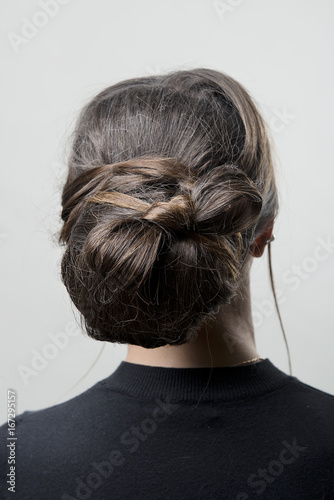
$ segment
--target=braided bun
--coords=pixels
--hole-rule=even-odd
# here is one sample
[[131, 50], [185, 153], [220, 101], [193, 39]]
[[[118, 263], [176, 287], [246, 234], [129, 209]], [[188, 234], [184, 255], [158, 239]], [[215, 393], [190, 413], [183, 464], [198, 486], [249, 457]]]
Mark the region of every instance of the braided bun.
[[182, 344], [191, 340], [206, 319], [237, 294], [241, 274], [251, 241], [277, 209], [277, 202], [269, 149], [261, 119], [245, 90], [226, 75], [205, 70], [194, 70], [189, 72], [121, 83], [102, 92], [82, 112], [75, 133], [68, 177], [62, 193], [62, 228], [58, 239], [66, 246], [61, 265], [62, 279], [73, 302], [81, 314], [88, 334], [97, 340], [138, 345], [148, 348]]
[[[203, 318], [221, 302], [228, 302], [236, 288], [243, 257], [240, 233], [254, 224], [260, 214], [262, 203], [262, 196], [244, 173], [234, 166], [222, 166], [202, 176], [195, 182], [189, 178], [187, 185], [182, 172], [186, 171], [185, 166], [175, 160], [157, 157], [136, 159], [95, 170], [97, 175], [88, 182], [84, 172], [81, 176], [82, 186], [79, 186], [79, 177], [74, 180], [73, 194], [64, 205], [62, 239], [68, 243], [62, 265], [63, 278], [73, 301], [86, 320], [90, 335], [100, 340], [137, 344], [148, 348], [157, 347], [169, 343], [182, 344]], [[144, 186], [150, 186], [149, 202], [138, 197]], [[124, 192], [114, 191], [113, 186], [120, 185], [118, 175], [122, 178], [121, 186]], [[183, 185], [177, 182], [183, 176]], [[162, 191], [165, 197], [158, 201]], [[69, 183], [67, 193], [72, 191]], [[142, 185], [137, 177], [142, 176]]]

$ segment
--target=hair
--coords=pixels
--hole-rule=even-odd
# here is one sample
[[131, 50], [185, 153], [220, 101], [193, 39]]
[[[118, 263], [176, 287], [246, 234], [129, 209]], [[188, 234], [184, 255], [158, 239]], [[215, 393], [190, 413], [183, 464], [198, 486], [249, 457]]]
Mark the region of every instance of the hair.
[[237, 295], [241, 275], [252, 243], [274, 220], [278, 211], [278, 200], [270, 144], [265, 124], [251, 97], [242, 85], [226, 74], [208, 69], [193, 69], [127, 80], [108, 87], [93, 98], [81, 111], [73, 134], [67, 177], [62, 193], [62, 226], [58, 241], [66, 246], [61, 263], [61, 277], [76, 308], [80, 311], [88, 335], [98, 340], [154, 348], [166, 345], [180, 345], [193, 340], [203, 323]]

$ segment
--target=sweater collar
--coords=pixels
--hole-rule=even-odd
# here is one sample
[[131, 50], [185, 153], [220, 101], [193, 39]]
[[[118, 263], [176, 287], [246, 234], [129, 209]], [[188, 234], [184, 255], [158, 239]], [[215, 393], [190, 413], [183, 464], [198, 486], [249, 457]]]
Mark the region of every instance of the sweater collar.
[[179, 368], [172, 368], [144, 365], [123, 361], [109, 377], [100, 382], [107, 388], [134, 397], [147, 399], [164, 398], [173, 401], [186, 401], [191, 402], [219, 400], [229, 401], [250, 398], [278, 389], [296, 377], [291, 377], [280, 370], [267, 358], [262, 361], [252, 364], [229, 367]]

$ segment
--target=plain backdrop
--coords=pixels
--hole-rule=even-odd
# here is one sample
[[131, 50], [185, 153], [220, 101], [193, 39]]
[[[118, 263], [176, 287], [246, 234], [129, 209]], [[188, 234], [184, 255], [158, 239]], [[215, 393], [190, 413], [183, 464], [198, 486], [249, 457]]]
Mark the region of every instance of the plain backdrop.
[[[103, 344], [86, 337], [76, 322], [78, 317], [60, 280], [61, 249], [53, 236], [60, 226], [60, 189], [66, 170], [66, 146], [78, 113], [84, 104], [103, 88], [124, 79], [179, 69], [207, 67], [226, 72], [246, 86], [260, 108], [271, 129], [276, 149], [280, 212], [275, 228], [276, 241], [272, 245], [274, 275], [292, 359], [293, 375], [306, 383], [329, 393], [334, 393], [334, 239], [333, 216], [334, 153], [333, 146], [334, 119], [333, 24], [334, 4], [333, 0], [225, 0], [111, 1], [1, 0], [1, 174], [1, 211], [0, 240], [1, 264], [1, 421], [5, 420], [7, 388], [14, 388], [18, 395], [18, 412], [42, 408], [73, 397], [112, 373], [126, 355], [126, 345]], [[281, 370], [288, 372], [288, 359], [269, 283], [267, 249], [262, 259], [256, 259], [252, 271], [252, 296], [257, 345], [261, 357], [268, 357]]]

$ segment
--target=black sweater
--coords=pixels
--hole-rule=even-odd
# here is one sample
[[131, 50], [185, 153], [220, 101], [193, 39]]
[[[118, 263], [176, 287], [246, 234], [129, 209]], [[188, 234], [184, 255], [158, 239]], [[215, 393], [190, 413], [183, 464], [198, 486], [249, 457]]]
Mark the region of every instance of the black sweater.
[[16, 433], [15, 494], [8, 491], [9, 483], [5, 477], [9, 447], [7, 423], [0, 428], [1, 450], [1, 498], [41, 500], [131, 499], [230, 500], [262, 499], [299, 500], [334, 500], [334, 397], [307, 385], [279, 370], [268, 358], [258, 363], [234, 367], [195, 368], [169, 368], [140, 365], [123, 361], [111, 375], [80, 395], [64, 403], [38, 411], [26, 411], [16, 418]]

